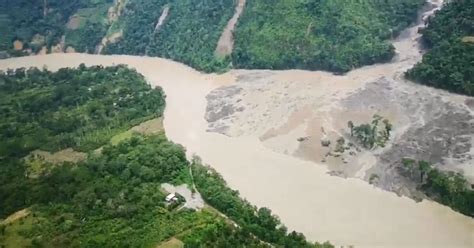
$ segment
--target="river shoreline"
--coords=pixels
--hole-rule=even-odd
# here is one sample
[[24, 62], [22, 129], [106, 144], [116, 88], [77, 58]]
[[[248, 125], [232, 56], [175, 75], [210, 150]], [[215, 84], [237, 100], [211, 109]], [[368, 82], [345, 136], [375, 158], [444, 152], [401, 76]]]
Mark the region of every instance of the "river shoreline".
[[[269, 207], [289, 229], [303, 232], [308, 239], [321, 242], [328, 240], [336, 245], [354, 245], [358, 247], [473, 247], [474, 220], [437, 203], [425, 200], [417, 203], [411, 199], [374, 187], [359, 179], [334, 177], [329, 175], [326, 166], [279, 152], [261, 141], [258, 129], [264, 130], [284, 121], [292, 112], [279, 111], [279, 107], [289, 103], [283, 99], [279, 100], [273, 93], [280, 88], [282, 95], [303, 92], [314, 98], [327, 96], [336, 98], [358, 90], [381, 77], [394, 77], [421, 58], [417, 44], [410, 38], [395, 40], [394, 44], [398, 51], [405, 51], [395, 63], [374, 65], [361, 68], [342, 76], [335, 76], [329, 73], [294, 70], [282, 71], [234, 70], [222, 75], [200, 73], [182, 64], [164, 59], [118, 55], [55, 54], [0, 60], [0, 70], [23, 67], [46, 67], [51, 70], [67, 67], [76, 67], [81, 63], [106, 66], [120, 64], [126, 64], [144, 75], [152, 85], [162, 87], [167, 96], [167, 105], [164, 115], [164, 127], [168, 137], [173, 141], [186, 147], [188, 156], [197, 155], [221, 173], [231, 188], [238, 190], [243, 197], [259, 207]], [[205, 119], [209, 93], [221, 87], [235, 85], [239, 80], [249, 85], [257, 85], [257, 79], [274, 83], [267, 85], [272, 89], [249, 96], [248, 103], [257, 104], [256, 109], [246, 109], [231, 125], [241, 132], [233, 136], [207, 131], [210, 125]], [[260, 123], [251, 123], [259, 120], [255, 116], [261, 116], [260, 107], [270, 109], [269, 117]], [[258, 99], [275, 98], [275, 105], [259, 106]], [[295, 105], [306, 100], [300, 95], [295, 95]]]

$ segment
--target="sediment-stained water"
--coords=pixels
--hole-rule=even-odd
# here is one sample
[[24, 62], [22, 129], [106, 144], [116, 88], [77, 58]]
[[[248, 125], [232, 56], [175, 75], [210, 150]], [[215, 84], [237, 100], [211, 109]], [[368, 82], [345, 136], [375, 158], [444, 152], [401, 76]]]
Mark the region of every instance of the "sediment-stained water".
[[[359, 179], [345, 179], [328, 175], [326, 167], [322, 165], [277, 152], [269, 148], [260, 140], [260, 136], [245, 131], [233, 137], [207, 131], [209, 127], [205, 119], [207, 103], [206, 96], [218, 87], [235, 83], [235, 75], [251, 78], [258, 74], [262, 77], [271, 77], [275, 79], [298, 81], [303, 86], [316, 82], [313, 86], [314, 92], [306, 90], [306, 94], [322, 94], [330, 93], [337, 97], [365, 86], [365, 82], [384, 76], [394, 77], [420, 59], [416, 41], [416, 34], [412, 33], [405, 38], [394, 42], [400, 54], [394, 63], [365, 67], [354, 71], [344, 76], [336, 76], [324, 72], [290, 71], [272, 72], [267, 76], [268, 71], [231, 71], [224, 75], [208, 75], [197, 72], [182, 64], [158, 58], [123, 56], [109, 56], [74, 54], [59, 54], [9, 59], [0, 61], [0, 69], [37, 66], [54, 70], [64, 67], [73, 67], [83, 63], [87, 65], [101, 65], [126, 64], [143, 74], [151, 84], [162, 86], [167, 96], [167, 105], [164, 115], [164, 127], [170, 139], [185, 146], [189, 156], [196, 154], [222, 174], [232, 188], [239, 190], [244, 198], [261, 207], [266, 206], [279, 216], [284, 224], [288, 227], [304, 233], [310, 240], [317, 241], [328, 240], [337, 245], [354, 245], [358, 247], [474, 247], [474, 220], [437, 203], [425, 200], [419, 203], [405, 197], [400, 197], [393, 193], [376, 188]], [[283, 113], [281, 119], [266, 119], [272, 123], [258, 123], [272, 127], [276, 121], [287, 122]], [[304, 90], [297, 91], [288, 89], [288, 94], [295, 94]], [[406, 32], [414, 32], [414, 28]]]

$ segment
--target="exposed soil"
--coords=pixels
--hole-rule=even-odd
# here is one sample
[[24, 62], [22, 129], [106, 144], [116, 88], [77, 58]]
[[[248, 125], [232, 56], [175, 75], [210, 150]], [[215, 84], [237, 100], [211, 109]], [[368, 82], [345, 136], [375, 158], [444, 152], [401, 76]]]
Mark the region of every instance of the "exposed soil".
[[145, 135], [150, 135], [158, 133], [163, 131], [163, 119], [161, 118], [157, 118], [147, 121], [144, 122], [132, 128], [131, 131], [138, 132]]
[[162, 14], [161, 14], [155, 27], [155, 32], [158, 32], [160, 28], [164, 23], [164, 22], [166, 19], [169, 13], [170, 8], [169, 6], [165, 6], [162, 12]]
[[65, 51], [67, 53], [76, 53], [76, 51], [73, 47], [69, 46], [68, 46]]
[[45, 46], [44, 45], [40, 51], [39, 51], [37, 55], [46, 55], [48, 52], [48, 48]]
[[[322, 73], [308, 73], [297, 71], [277, 71], [271, 72], [239, 71], [234, 81], [211, 92], [207, 97], [208, 101], [206, 119], [209, 123], [208, 131], [221, 133], [233, 137], [252, 135], [257, 135], [265, 145], [275, 151], [326, 165], [332, 175], [361, 178], [367, 181], [377, 177], [376, 186], [411, 197], [418, 198], [423, 195], [417, 191], [418, 184], [400, 173], [401, 160], [406, 157], [425, 160], [442, 169], [464, 173], [467, 178], [474, 182], [474, 167], [472, 141], [474, 134], [474, 121], [472, 108], [465, 104], [474, 102], [471, 98], [452, 94], [407, 82], [401, 75], [421, 58], [417, 29], [423, 24], [407, 29], [394, 43], [398, 56], [392, 63], [365, 67], [351, 72], [344, 76], [335, 76]], [[337, 139], [343, 138], [352, 144], [347, 124], [349, 120], [359, 124], [371, 122], [373, 114], [378, 114], [389, 120], [396, 127], [387, 147], [366, 151], [359, 146], [345, 147], [345, 151], [337, 151]], [[425, 14], [420, 15], [420, 19], [430, 15], [441, 6], [439, 2], [430, 5]], [[330, 143], [322, 146], [323, 141]]]
[[469, 43], [474, 43], [474, 36], [466, 36], [462, 38], [462, 42]]
[[23, 50], [23, 46], [24, 46], [22, 41], [18, 40], [16, 40], [13, 42], [13, 46], [14, 50], [19, 51]]
[[71, 16], [71, 17], [66, 25], [67, 28], [71, 30], [75, 30], [79, 28], [80, 26], [81, 21], [81, 17], [77, 15], [75, 15]]
[[108, 20], [109, 24], [111, 24], [116, 21], [117, 21], [120, 16], [121, 16], [123, 9], [124, 9], [127, 2], [127, 0], [114, 0], [114, 5], [109, 8], [108, 13]]
[[85, 153], [75, 151], [71, 148], [69, 148], [53, 153], [51, 153], [46, 151], [36, 150], [30, 153], [34, 156], [39, 156], [47, 162], [54, 164], [58, 164], [64, 162], [78, 162], [84, 160], [87, 156], [87, 154]]
[[54, 46], [51, 47], [51, 53], [61, 53], [65, 51], [65, 36], [64, 34], [61, 38], [59, 43]]
[[184, 243], [180, 240], [173, 237], [173, 238], [170, 239], [166, 241], [159, 244], [156, 248], [182, 248], [184, 247]]
[[29, 209], [23, 209], [14, 213], [9, 216], [4, 220], [0, 222], [0, 225], [8, 225], [12, 223], [29, 215], [30, 213]]
[[227, 25], [221, 35], [216, 48], [215, 53], [216, 55], [220, 57], [224, 57], [229, 55], [232, 53], [234, 41], [233, 34], [233, 32], [237, 23], [239, 18], [243, 11], [245, 6], [246, 0], [238, 0], [238, 2], [235, 8], [235, 12], [234, 15], [229, 21]]
[[120, 31], [112, 34], [108, 36], [106, 36], [102, 39], [100, 44], [96, 47], [96, 49], [95, 53], [97, 54], [101, 54], [103, 50], [108, 44], [112, 44], [115, 43], [120, 40], [120, 39], [123, 35], [123, 31], [121, 29]]
[[46, 17], [47, 15], [49, 10], [48, 9], [48, 2], [47, 0], [43, 0], [43, 16]]
[[[124, 9], [127, 2], [127, 0], [115, 0], [114, 5], [109, 8], [107, 20], [109, 25], [109, 31], [112, 26], [118, 20], [122, 13]], [[102, 39], [100, 43], [96, 46], [95, 51], [96, 54], [101, 54], [103, 50], [108, 44], [112, 44], [117, 42], [123, 35], [123, 30], [119, 31], [111, 34], [110, 35], [108, 31], [105, 36]]]

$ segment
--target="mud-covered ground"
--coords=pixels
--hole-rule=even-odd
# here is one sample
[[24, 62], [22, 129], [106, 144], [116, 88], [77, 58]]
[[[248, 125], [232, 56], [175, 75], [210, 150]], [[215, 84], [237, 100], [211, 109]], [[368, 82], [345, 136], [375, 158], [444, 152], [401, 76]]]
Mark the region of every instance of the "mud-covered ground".
[[[474, 182], [474, 167], [472, 141], [474, 134], [474, 121], [473, 117], [474, 99], [449, 93], [408, 82], [399, 76], [385, 76], [366, 79], [356, 76], [343, 76], [338, 79], [329, 76], [313, 77], [298, 71], [293, 72], [247, 71], [237, 71], [235, 77], [235, 81], [213, 91], [207, 96], [208, 103], [206, 117], [208, 124], [208, 131], [221, 133], [233, 137], [249, 135], [257, 135], [266, 146], [278, 152], [313, 161], [322, 166], [327, 166], [330, 174], [345, 177], [355, 177], [363, 179], [381, 188], [415, 198], [424, 197], [417, 189], [418, 184], [417, 177], [413, 178], [405, 171], [401, 162], [403, 158], [409, 158], [428, 161], [438, 168], [463, 173], [470, 181]], [[367, 150], [359, 146], [351, 138], [347, 122], [352, 120], [355, 124], [370, 123], [374, 114], [378, 114], [389, 120], [395, 126], [390, 139], [385, 147]], [[346, 150], [342, 153], [337, 148], [337, 140], [342, 137], [346, 140]]]
[[[391, 63], [368, 66], [351, 71], [346, 75], [338, 76], [322, 72], [288, 71], [233, 71], [233, 80], [214, 90], [207, 97], [208, 103], [206, 117], [209, 132], [217, 132], [231, 137], [246, 136], [257, 136], [264, 145], [275, 151], [315, 162], [318, 166], [325, 166], [331, 175], [361, 178], [381, 188], [414, 198], [422, 198], [423, 194], [418, 191], [419, 178], [408, 173], [401, 164], [403, 158], [428, 161], [439, 169], [460, 172], [472, 183], [474, 183], [474, 166], [472, 142], [474, 134], [474, 98], [457, 95], [415, 84], [404, 79], [404, 72], [420, 61], [424, 52], [419, 42], [420, 36], [418, 30], [423, 27], [426, 19], [442, 7], [443, 1], [429, 1], [421, 12], [418, 23], [404, 31], [392, 42], [398, 53]], [[364, 149], [351, 138], [348, 120], [357, 125], [371, 122], [375, 113], [389, 120], [395, 126], [386, 147], [368, 150]], [[336, 141], [344, 139], [342, 146]]]

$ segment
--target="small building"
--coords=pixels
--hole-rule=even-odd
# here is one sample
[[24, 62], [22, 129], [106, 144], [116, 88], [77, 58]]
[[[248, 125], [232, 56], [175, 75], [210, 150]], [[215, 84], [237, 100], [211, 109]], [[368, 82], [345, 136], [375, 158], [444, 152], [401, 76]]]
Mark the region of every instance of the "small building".
[[177, 199], [176, 195], [175, 193], [171, 193], [167, 195], [165, 199], [167, 201], [165, 202], [170, 202], [178, 200]]

